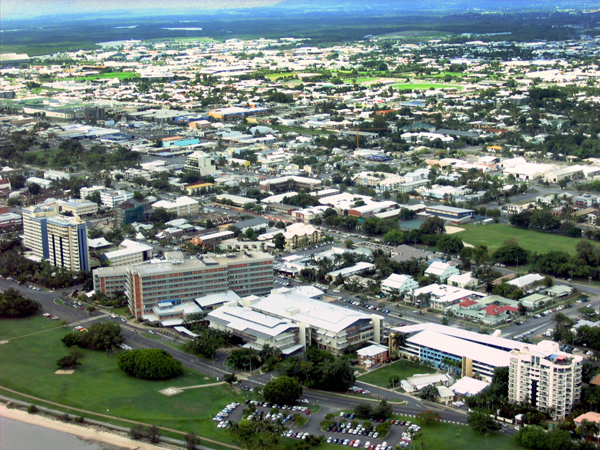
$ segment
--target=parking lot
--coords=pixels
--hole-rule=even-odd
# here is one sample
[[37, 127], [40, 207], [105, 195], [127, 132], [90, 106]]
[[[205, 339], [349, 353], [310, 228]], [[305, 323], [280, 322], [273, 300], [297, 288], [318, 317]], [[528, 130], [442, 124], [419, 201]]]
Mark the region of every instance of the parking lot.
[[[369, 450], [392, 450], [396, 446], [405, 448], [409, 446], [414, 434], [420, 431], [420, 426], [400, 419], [376, 419], [372, 416], [369, 421], [356, 419], [353, 413], [341, 412], [332, 419], [326, 429], [321, 429], [321, 423], [325, 418], [324, 410], [314, 414], [309, 405], [284, 406], [259, 401], [247, 400], [246, 404], [230, 403], [214, 416], [213, 420], [218, 428], [227, 428], [229, 421], [238, 422], [244, 419], [261, 419], [273, 422], [280, 421], [286, 428], [282, 437], [298, 439], [305, 439], [310, 435], [324, 435], [328, 443]], [[387, 426], [387, 432], [381, 430]], [[306, 422], [299, 418], [308, 419]], [[248, 415], [250, 409], [254, 410]]]

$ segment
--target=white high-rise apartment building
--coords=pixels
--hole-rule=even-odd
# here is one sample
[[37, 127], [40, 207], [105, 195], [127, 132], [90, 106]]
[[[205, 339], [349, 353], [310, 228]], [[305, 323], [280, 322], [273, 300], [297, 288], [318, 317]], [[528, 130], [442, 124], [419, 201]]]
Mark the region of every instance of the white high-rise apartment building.
[[47, 258], [48, 254], [47, 249], [47, 228], [46, 219], [58, 215], [58, 207], [55, 203], [50, 205], [41, 205], [22, 208], [23, 225], [24, 233], [24, 246], [31, 251], [34, 257], [40, 261]]
[[23, 208], [24, 246], [29, 249], [38, 260], [46, 260], [52, 265], [74, 271], [89, 271], [89, 262], [86, 227], [85, 222], [76, 217], [59, 216], [55, 205], [43, 205]]
[[525, 346], [520, 350], [516, 349], [510, 352], [509, 381], [509, 400], [516, 402], [528, 402], [541, 411], [547, 412], [555, 419], [563, 419], [570, 414], [572, 406], [580, 399], [582, 379], [582, 357], [561, 352], [557, 343], [550, 341], [543, 341], [536, 345]]

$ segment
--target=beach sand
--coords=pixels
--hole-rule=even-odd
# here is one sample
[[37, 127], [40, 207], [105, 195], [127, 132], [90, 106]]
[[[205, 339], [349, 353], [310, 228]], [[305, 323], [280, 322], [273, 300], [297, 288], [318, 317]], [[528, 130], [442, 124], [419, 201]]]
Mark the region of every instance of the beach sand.
[[122, 450], [126, 449], [147, 450], [163, 450], [166, 448], [175, 448], [172, 446], [158, 446], [144, 442], [132, 440], [123, 436], [100, 430], [94, 427], [83, 425], [76, 425], [59, 421], [37, 414], [30, 414], [25, 411], [7, 408], [5, 405], [0, 404], [0, 417], [6, 418], [70, 434], [78, 437], [85, 441], [99, 443], [104, 450]]

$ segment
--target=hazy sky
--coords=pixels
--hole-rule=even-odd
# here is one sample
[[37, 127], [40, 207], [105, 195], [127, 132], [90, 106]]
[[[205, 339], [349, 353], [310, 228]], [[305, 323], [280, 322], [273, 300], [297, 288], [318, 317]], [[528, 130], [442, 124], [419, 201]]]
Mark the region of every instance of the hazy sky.
[[278, 3], [282, 0], [177, 0], [173, 1], [157, 0], [0, 0], [0, 18], [24, 18], [54, 14], [61, 14], [104, 11], [119, 10], [127, 9], [138, 12], [145, 9], [157, 9], [174, 11], [186, 9], [190, 10], [215, 9], [231, 9], [247, 7], [266, 6]]

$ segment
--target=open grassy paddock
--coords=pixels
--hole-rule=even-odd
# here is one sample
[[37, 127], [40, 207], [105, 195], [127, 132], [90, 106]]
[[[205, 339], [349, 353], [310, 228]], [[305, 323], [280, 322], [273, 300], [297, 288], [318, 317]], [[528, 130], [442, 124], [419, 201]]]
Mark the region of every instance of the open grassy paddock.
[[77, 81], [93, 80], [102, 79], [112, 79], [117, 78], [121, 80], [126, 79], [134, 78], [138, 78], [141, 76], [134, 72], [114, 72], [110, 73], [105, 73], [96, 75], [92, 75], [84, 77], [78, 77], [74, 79]]
[[463, 89], [461, 86], [448, 84], [436, 83], [403, 83], [399, 84], [393, 84], [391, 87], [402, 90], [405, 89], [413, 89], [426, 90], [432, 88], [436, 89], [449, 88], [455, 88], [459, 90]]
[[394, 375], [398, 375], [401, 381], [416, 374], [436, 373], [436, 370], [430, 367], [424, 365], [417, 362], [402, 359], [395, 362], [384, 366], [371, 372], [360, 375], [358, 379], [363, 382], [386, 388], [389, 386], [389, 378]]
[[564, 251], [570, 254], [576, 254], [575, 248], [577, 244], [581, 239], [513, 227], [506, 224], [491, 224], [489, 225], [460, 225], [466, 230], [456, 234], [466, 243], [476, 246], [482, 244], [487, 246], [490, 253], [492, 253], [502, 245], [507, 239], [515, 238], [520, 246], [529, 251], [536, 251], [541, 254], [550, 250], [557, 251]]
[[225, 385], [187, 390], [170, 398], [158, 392], [169, 387], [181, 387], [201, 385], [217, 381], [203, 374], [186, 369], [184, 375], [168, 381], [146, 381], [127, 376], [118, 369], [115, 355], [108, 356], [105, 352], [84, 350], [85, 355], [80, 366], [73, 375], [55, 375], [57, 359], [67, 354], [67, 348], [59, 341], [65, 334], [71, 331], [70, 327], [58, 328], [56, 322], [39, 315], [29, 319], [9, 320], [0, 320], [0, 340], [10, 339], [54, 327], [49, 331], [13, 340], [0, 346], [0, 385], [27, 394], [69, 406], [112, 416], [117, 420], [118, 416], [129, 419], [189, 432], [231, 444], [232, 440], [226, 432], [217, 428], [212, 417], [228, 403], [235, 401], [242, 403], [254, 394], [244, 391], [237, 393]]

